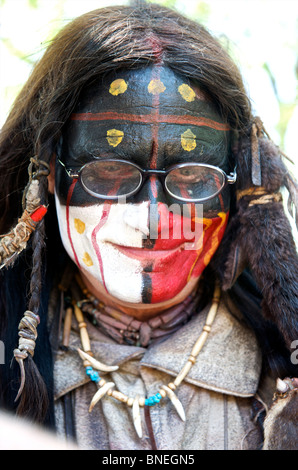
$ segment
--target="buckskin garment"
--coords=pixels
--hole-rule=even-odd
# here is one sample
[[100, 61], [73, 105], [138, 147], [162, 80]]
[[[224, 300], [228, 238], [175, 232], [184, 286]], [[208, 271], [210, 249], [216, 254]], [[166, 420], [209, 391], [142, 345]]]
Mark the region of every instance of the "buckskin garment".
[[[177, 389], [176, 393], [185, 410], [186, 422], [182, 421], [168, 398], [162, 399], [160, 403], [146, 409], [141, 408], [143, 435], [141, 439], [137, 436], [132, 419], [132, 408], [106, 395], [97, 403], [92, 412], [88, 412], [91, 399], [98, 388], [87, 376], [77, 350], [81, 346], [78, 328], [74, 318], [68, 351], [56, 348], [54, 373], [55, 387], [55, 414], [58, 435], [67, 439], [69, 423], [72, 414], [77, 445], [83, 449], [118, 450], [245, 450], [262, 448], [263, 436], [252, 414], [252, 408], [257, 399], [260, 408], [266, 409], [272, 398], [274, 390], [274, 383], [266, 379], [266, 386], [260, 386], [262, 363], [261, 353], [254, 334], [245, 323], [238, 312], [227, 308], [226, 303], [221, 300], [216, 318], [206, 343], [186, 378]], [[87, 325], [94, 357], [105, 363], [120, 366], [116, 372], [100, 374], [107, 381], [113, 381], [117, 389], [129, 396], [150, 396], [156, 393], [162, 385], [167, 384], [175, 378], [185, 363], [196, 340], [202, 331], [210, 305], [166, 340], [156, 345], [146, 348], [117, 344], [87, 321]], [[71, 395], [71, 411], [65, 405]]]

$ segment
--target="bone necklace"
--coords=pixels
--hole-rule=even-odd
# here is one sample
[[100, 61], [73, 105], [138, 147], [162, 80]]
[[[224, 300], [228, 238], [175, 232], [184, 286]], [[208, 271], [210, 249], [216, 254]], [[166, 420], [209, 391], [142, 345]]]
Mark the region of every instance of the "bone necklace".
[[[161, 399], [168, 397], [171, 401], [181, 419], [185, 421], [185, 413], [182, 404], [174, 392], [176, 389], [186, 377], [203, 347], [210, 331], [218, 310], [218, 306], [220, 298], [220, 289], [218, 281], [215, 286], [211, 307], [207, 315], [205, 324], [199, 337], [195, 343], [191, 352], [185, 364], [173, 382], [163, 385], [157, 393], [147, 398], [138, 395], [130, 397], [115, 389], [115, 385], [113, 381], [108, 382], [104, 379], [100, 377], [98, 371], [105, 373], [116, 371], [118, 366], [104, 364], [93, 357], [89, 337], [84, 319], [83, 313], [77, 302], [73, 302], [73, 308], [80, 332], [80, 336], [82, 347], [78, 352], [83, 362], [87, 375], [96, 385], [98, 389], [90, 402], [89, 412], [91, 412], [97, 403], [106, 395], [119, 401], [132, 408], [132, 416], [135, 429], [138, 436], [142, 439], [142, 425], [141, 420], [140, 407], [148, 406], [152, 406], [160, 402]], [[66, 319], [68, 313], [66, 311]]]

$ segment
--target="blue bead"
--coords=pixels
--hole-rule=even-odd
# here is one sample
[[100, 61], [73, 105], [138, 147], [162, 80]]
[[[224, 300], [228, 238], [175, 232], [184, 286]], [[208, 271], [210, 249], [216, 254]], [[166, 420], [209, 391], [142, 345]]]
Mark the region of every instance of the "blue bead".
[[157, 403], [159, 403], [159, 400], [154, 397], [156, 396], [152, 396], [148, 398], [145, 401], [145, 405], [149, 406], [153, 406]]
[[160, 393], [158, 392], [156, 395], [156, 396], [160, 401], [162, 398], [162, 397]]
[[92, 381], [97, 382], [101, 380], [99, 375], [97, 371], [94, 371], [92, 367], [88, 366], [86, 368], [86, 373]]
[[100, 380], [99, 375], [97, 372], [93, 372], [90, 376], [90, 378], [92, 381], [96, 381], [95, 382]]

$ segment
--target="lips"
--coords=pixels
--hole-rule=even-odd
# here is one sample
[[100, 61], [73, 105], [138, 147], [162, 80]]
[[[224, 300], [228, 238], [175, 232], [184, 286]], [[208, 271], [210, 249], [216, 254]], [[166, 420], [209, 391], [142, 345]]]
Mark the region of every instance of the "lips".
[[156, 249], [156, 246], [152, 249], [139, 248], [124, 246], [122, 245], [110, 244], [114, 247], [120, 252], [125, 255], [131, 258], [140, 260], [141, 261], [154, 261], [162, 259], [169, 262], [180, 252], [184, 249], [185, 243], [181, 244], [181, 240], [178, 247], [170, 249]]
[[[136, 303], [158, 303], [175, 297], [185, 286], [191, 278], [197, 278], [209, 262], [220, 242], [227, 222], [227, 214], [219, 213], [213, 218], [203, 218], [197, 213], [169, 213], [169, 208], [164, 204], [159, 203], [156, 209], [159, 217], [154, 219], [158, 221], [153, 234], [149, 231], [146, 239], [142, 237], [146, 234], [139, 227], [133, 226], [134, 218], [125, 219], [127, 206], [116, 205], [105, 203], [97, 207], [89, 206], [83, 209], [75, 206], [70, 206], [72, 191], [68, 196], [68, 204], [63, 213], [62, 206], [60, 212], [65, 215], [60, 222], [62, 226], [63, 241], [70, 255], [80, 268], [87, 272], [90, 279], [99, 281], [108, 292], [120, 299]], [[77, 220], [80, 220], [85, 229], [84, 231], [78, 230]], [[85, 264], [86, 254], [91, 258], [92, 264]], [[148, 204], [142, 208], [148, 215]], [[145, 216], [141, 219], [146, 220]]]

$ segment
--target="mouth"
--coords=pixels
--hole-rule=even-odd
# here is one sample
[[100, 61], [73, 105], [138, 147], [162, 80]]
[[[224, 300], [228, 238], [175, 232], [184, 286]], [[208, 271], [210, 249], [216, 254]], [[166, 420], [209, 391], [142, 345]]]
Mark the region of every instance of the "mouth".
[[145, 260], [151, 261], [163, 259], [169, 259], [175, 256], [180, 252], [184, 250], [185, 242], [179, 246], [171, 249], [160, 249], [158, 250], [142, 248], [142, 247], [138, 248], [114, 244], [110, 244], [121, 253], [130, 258], [137, 259], [141, 261], [147, 261]]

